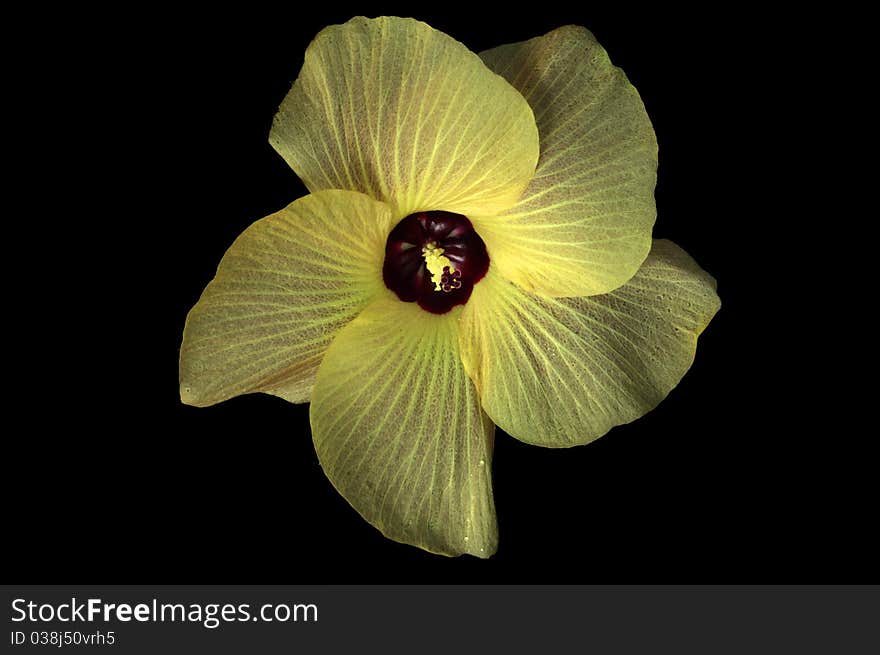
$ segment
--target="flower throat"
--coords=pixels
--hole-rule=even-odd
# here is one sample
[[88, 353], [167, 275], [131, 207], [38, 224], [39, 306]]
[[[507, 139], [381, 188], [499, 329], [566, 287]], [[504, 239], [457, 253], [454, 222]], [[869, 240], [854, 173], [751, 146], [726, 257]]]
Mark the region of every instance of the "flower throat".
[[446, 313], [457, 305], [463, 305], [468, 301], [474, 285], [485, 275], [489, 265], [489, 258], [484, 242], [464, 215], [441, 211], [427, 211], [409, 215], [398, 223], [388, 236], [383, 273], [384, 283], [404, 302], [416, 302], [427, 311], [438, 314]]

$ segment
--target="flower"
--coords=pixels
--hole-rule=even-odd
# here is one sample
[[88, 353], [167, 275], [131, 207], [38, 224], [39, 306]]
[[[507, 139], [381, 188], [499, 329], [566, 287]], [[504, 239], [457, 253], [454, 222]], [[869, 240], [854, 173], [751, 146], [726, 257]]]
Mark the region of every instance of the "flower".
[[296, 403], [309, 402], [312, 433], [320, 463], [333, 485], [365, 519], [393, 539], [441, 554], [490, 556], [498, 546], [490, 467], [495, 425], [519, 440], [551, 448], [585, 444], [651, 410], [675, 387], [694, 359], [697, 338], [720, 306], [713, 279], [675, 244], [651, 239], [658, 146], [639, 94], [586, 29], [569, 25], [532, 40], [474, 54], [445, 34], [411, 18], [359, 18], [323, 30], [308, 47], [303, 68], [274, 119], [269, 141], [305, 183], [311, 193], [249, 227], [226, 252], [215, 276], [187, 317], [180, 354], [180, 391], [183, 402], [204, 407], [243, 393], [266, 392]]

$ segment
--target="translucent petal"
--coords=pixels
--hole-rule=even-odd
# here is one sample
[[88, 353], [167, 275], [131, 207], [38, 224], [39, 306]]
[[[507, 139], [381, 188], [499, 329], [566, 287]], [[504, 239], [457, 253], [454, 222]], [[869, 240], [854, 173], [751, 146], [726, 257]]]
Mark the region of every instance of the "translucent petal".
[[502, 215], [489, 218], [470, 216], [488, 247], [494, 265], [504, 276], [530, 291], [551, 296], [579, 296], [605, 293], [623, 284], [635, 273], [651, 248], [651, 232], [656, 214], [653, 193], [656, 181], [657, 147], [654, 131], [638, 93], [587, 29], [569, 25], [525, 42], [499, 47], [481, 54], [488, 66], [512, 82], [533, 108], [540, 135], [541, 155], [536, 173], [519, 203]]
[[533, 176], [538, 157], [538, 135], [532, 111], [519, 93], [459, 42], [421, 22], [406, 18], [383, 17], [374, 19], [357, 17], [342, 25], [330, 26], [319, 33], [306, 52], [304, 66], [274, 119], [269, 141], [312, 191], [330, 188], [357, 190], [391, 204], [396, 220], [419, 210], [444, 210], [463, 214], [500, 212], [512, 206]]
[[314, 441], [321, 465], [334, 486], [365, 519], [391, 539], [447, 555], [467, 553], [486, 558], [496, 550], [497, 536], [490, 471], [494, 426], [480, 409], [478, 397], [461, 364], [457, 332], [458, 309], [441, 316], [427, 313], [414, 304], [392, 300], [378, 300], [338, 334], [321, 365], [312, 399], [311, 420]]
[[547, 298], [529, 294], [493, 271], [477, 285], [461, 319], [462, 360], [480, 395], [484, 410], [498, 426], [522, 441], [544, 446], [563, 447], [590, 442], [617, 425], [632, 421], [655, 407], [678, 383], [693, 361], [698, 337], [721, 305], [712, 279], [681, 249], [667, 241], [658, 240], [642, 267], [628, 283], [609, 294], [577, 298]]
[[284, 209], [256, 222], [243, 232], [224, 255], [215, 276], [187, 317], [180, 354], [180, 393], [184, 403], [200, 406], [210, 405], [241, 394], [260, 391], [276, 395], [293, 402], [308, 402], [317, 368], [335, 332], [352, 319], [375, 297], [388, 293], [381, 278], [385, 241], [392, 226], [389, 207], [364, 195], [348, 191], [327, 191], [300, 198]]

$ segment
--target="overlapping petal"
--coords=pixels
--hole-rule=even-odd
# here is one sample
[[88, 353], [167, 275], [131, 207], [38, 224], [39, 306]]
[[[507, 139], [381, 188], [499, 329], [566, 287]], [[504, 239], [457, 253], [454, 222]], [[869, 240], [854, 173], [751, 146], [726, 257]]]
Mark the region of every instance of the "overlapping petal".
[[387, 293], [381, 277], [385, 239], [392, 226], [389, 207], [362, 194], [348, 191], [327, 191], [300, 198], [284, 209], [254, 223], [234, 242], [222, 259], [216, 275], [188, 315], [180, 355], [180, 391], [183, 402], [204, 407], [240, 394], [259, 391], [274, 394], [293, 402], [308, 402], [317, 368], [335, 332], [353, 318], [373, 299]]
[[550, 296], [579, 296], [606, 293], [626, 282], [638, 269], [651, 247], [651, 232], [656, 214], [653, 192], [656, 180], [657, 144], [651, 124], [638, 93], [587, 29], [568, 25], [530, 41], [502, 46], [482, 53], [483, 61], [520, 91], [533, 108], [540, 135], [541, 157], [534, 177], [517, 205], [498, 217], [471, 217], [488, 247], [497, 271], [527, 290]]
[[467, 553], [486, 558], [496, 550], [497, 536], [490, 472], [494, 426], [481, 410], [476, 393], [461, 364], [457, 329], [458, 309], [440, 317], [426, 312], [413, 303], [403, 303], [395, 298], [376, 301], [339, 333], [325, 356], [317, 378], [311, 405], [312, 434], [321, 465], [332, 483], [363, 517], [392, 539], [447, 555]]
[[361, 191], [392, 206], [396, 220], [416, 211], [440, 209], [467, 215], [497, 213], [512, 206], [533, 176], [538, 157], [538, 134], [532, 111], [520, 94], [503, 79], [490, 71], [474, 53], [447, 35], [413, 19], [386, 17], [373, 19], [359, 18], [324, 29], [308, 48], [302, 70], [275, 117], [269, 140], [311, 191], [333, 188]]
[[720, 306], [713, 279], [674, 243], [657, 239], [643, 266], [628, 283], [608, 294], [577, 298], [547, 298], [530, 294], [492, 270], [476, 287], [460, 321], [463, 361], [480, 394], [484, 410], [498, 426], [522, 441], [544, 446], [563, 447], [586, 443], [606, 433], [611, 427], [634, 420], [652, 409], [676, 386], [693, 361], [698, 337]]

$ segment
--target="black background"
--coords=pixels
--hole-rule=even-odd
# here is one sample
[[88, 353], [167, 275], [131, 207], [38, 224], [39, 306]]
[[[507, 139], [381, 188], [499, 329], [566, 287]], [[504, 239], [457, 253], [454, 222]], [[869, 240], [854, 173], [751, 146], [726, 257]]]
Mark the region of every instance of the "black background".
[[[876, 508], [868, 437], [848, 425], [851, 412], [834, 412], [837, 381], [819, 370], [824, 337], [802, 318], [801, 276], [782, 191], [784, 136], [775, 103], [788, 78], [764, 15], [718, 10], [713, 14], [586, 6], [562, 11], [546, 4], [489, 15], [437, 3], [389, 8], [364, 5], [352, 9], [328, 6], [183, 14], [153, 10], [103, 17], [111, 27], [73, 36], [41, 83], [53, 88], [48, 134], [74, 133], [75, 146], [38, 151], [46, 166], [42, 187], [66, 196], [48, 205], [33, 197], [41, 256], [31, 270], [49, 269], [51, 282], [26, 301], [35, 318], [24, 342], [40, 354], [23, 385], [32, 407], [10, 443], [5, 469], [11, 571], [20, 582], [283, 583], [536, 582], [548, 583], [877, 582], [877, 539], [869, 530]], [[177, 395], [177, 357], [184, 320], [229, 245], [246, 226], [307, 192], [266, 140], [273, 114], [300, 69], [305, 48], [320, 28], [360, 13], [414, 15], [478, 50], [539, 35], [568, 22], [588, 26], [641, 92], [661, 146], [655, 236], [673, 239], [717, 279], [723, 307], [701, 338], [694, 367], [657, 410], [585, 447], [556, 451], [528, 446], [498, 432], [493, 468], [501, 547], [491, 560], [438, 557], [386, 540], [336, 494], [320, 469], [309, 437], [308, 408], [263, 395], [240, 397], [204, 410], [182, 406]]]

